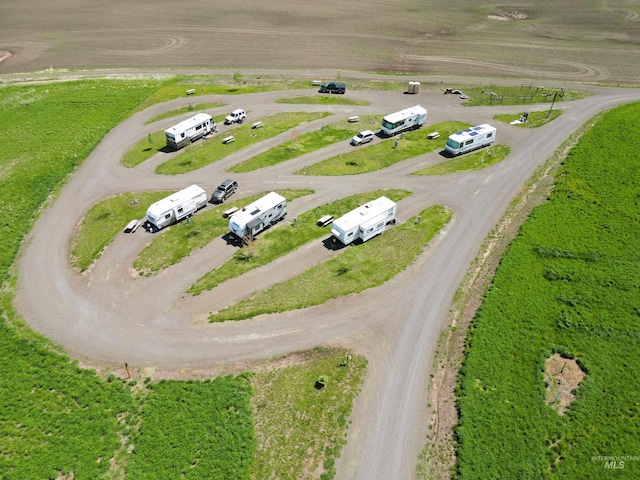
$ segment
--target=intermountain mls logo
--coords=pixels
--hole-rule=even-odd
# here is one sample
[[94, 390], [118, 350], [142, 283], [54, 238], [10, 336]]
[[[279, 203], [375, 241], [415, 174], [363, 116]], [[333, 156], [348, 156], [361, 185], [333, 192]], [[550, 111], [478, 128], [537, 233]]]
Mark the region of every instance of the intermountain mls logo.
[[604, 469], [624, 469], [625, 465], [625, 462], [637, 461], [640, 460], [640, 457], [636, 456], [592, 456], [592, 461], [600, 462], [604, 462]]

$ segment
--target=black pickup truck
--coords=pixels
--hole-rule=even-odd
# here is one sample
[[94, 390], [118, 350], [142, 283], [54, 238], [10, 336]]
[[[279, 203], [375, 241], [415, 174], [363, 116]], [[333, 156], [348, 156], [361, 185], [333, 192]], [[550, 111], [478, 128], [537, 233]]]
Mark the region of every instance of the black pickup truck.
[[330, 82], [329, 83], [320, 85], [319, 93], [331, 93], [344, 94], [346, 90], [346, 85], [342, 83]]

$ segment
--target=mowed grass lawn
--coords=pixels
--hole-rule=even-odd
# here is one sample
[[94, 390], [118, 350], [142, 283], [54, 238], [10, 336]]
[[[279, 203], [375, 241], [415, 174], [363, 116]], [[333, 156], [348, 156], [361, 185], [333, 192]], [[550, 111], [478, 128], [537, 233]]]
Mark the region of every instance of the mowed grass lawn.
[[[149, 275], [177, 263], [194, 251], [206, 245], [215, 238], [223, 235], [228, 232], [229, 219], [223, 217], [222, 212], [233, 207], [241, 208], [259, 199], [268, 192], [258, 194], [215, 206], [209, 206], [194, 215], [190, 219], [170, 226], [153, 235], [153, 239], [140, 253], [134, 263], [134, 268], [143, 275]], [[275, 191], [290, 201], [305, 195], [313, 194], [313, 190], [304, 190], [281, 190]]]
[[[351, 152], [333, 157], [312, 165], [304, 167], [295, 172], [296, 174], [326, 176], [337, 175], [350, 175], [361, 174], [385, 168], [404, 160], [444, 148], [448, 135], [442, 135], [443, 132], [454, 132], [471, 126], [460, 122], [444, 122], [436, 125], [424, 126], [418, 130], [407, 132], [402, 136], [398, 136], [386, 139], [379, 143], [357, 147]], [[432, 131], [441, 131], [441, 137], [434, 140], [429, 140], [425, 137]]]
[[373, 128], [379, 125], [381, 115], [362, 115], [359, 122], [350, 122], [344, 120], [323, 126], [317, 130], [299, 135], [292, 135], [290, 140], [283, 142], [267, 151], [229, 168], [229, 172], [246, 172], [275, 165], [280, 163], [320, 149], [334, 143], [348, 140], [360, 131]]
[[479, 150], [474, 152], [470, 152], [456, 157], [448, 159], [440, 163], [412, 173], [414, 175], [443, 175], [461, 172], [476, 170], [489, 167], [501, 161], [507, 156], [510, 151], [509, 147], [503, 144], [496, 144]]
[[282, 228], [275, 228], [260, 234], [250, 245], [246, 245], [236, 252], [231, 259], [202, 277], [186, 291], [194, 296], [205, 290], [210, 290], [222, 282], [268, 263], [311, 241], [328, 235], [328, 229], [316, 226], [316, 220], [326, 215], [331, 215], [337, 218], [365, 203], [384, 195], [396, 202], [412, 193], [402, 190], [384, 190], [355, 195], [313, 209], [296, 216], [296, 225]]
[[[161, 164], [156, 169], [156, 173], [171, 175], [189, 172], [204, 167], [246, 147], [278, 135], [286, 131], [318, 119], [330, 116], [330, 112], [283, 112], [262, 119], [263, 127], [254, 130], [250, 124], [238, 126], [223, 135], [217, 134], [211, 138], [200, 141], [184, 148], [180, 154]], [[221, 143], [229, 135], [234, 136], [235, 141], [228, 144]]]
[[[640, 463], [637, 459], [640, 434], [640, 378], [638, 374], [640, 343], [640, 216], [639, 211], [640, 159], [636, 146], [640, 141], [640, 104], [632, 104], [607, 112], [582, 138], [555, 175], [556, 185], [547, 202], [534, 210], [505, 255], [472, 326], [467, 342], [466, 358], [462, 367], [458, 404], [460, 419], [456, 432], [458, 451], [457, 470], [460, 478], [538, 478], [561, 479], [604, 478], [640, 479]], [[562, 416], [547, 402], [543, 372], [545, 360], [556, 352], [575, 359], [586, 375], [575, 391], [576, 399]], [[636, 459], [612, 463], [604, 458], [631, 456]]]
[[380, 285], [405, 269], [448, 222], [454, 213], [444, 206], [432, 206], [420, 213], [421, 219], [418, 223], [414, 217], [401, 225], [389, 228], [380, 235], [364, 243], [348, 247], [333, 258], [312, 268], [293, 278], [278, 284], [247, 299], [210, 315], [210, 321], [215, 322], [247, 319], [262, 314], [280, 312], [308, 307], [320, 304], [332, 298], [362, 291]]

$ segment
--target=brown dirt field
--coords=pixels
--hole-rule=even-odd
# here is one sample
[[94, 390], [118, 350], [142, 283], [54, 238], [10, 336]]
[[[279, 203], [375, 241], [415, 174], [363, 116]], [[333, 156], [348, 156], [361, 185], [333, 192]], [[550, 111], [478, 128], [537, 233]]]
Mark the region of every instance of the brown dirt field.
[[0, 50], [13, 54], [0, 61], [0, 74], [32, 71], [77, 69], [190, 68], [224, 69], [229, 68], [321, 69], [521, 78], [617, 83], [636, 83], [638, 46], [640, 42], [640, 8], [639, 4], [615, 0], [592, 9], [574, 0], [561, 0], [552, 3], [524, 2], [514, 6], [478, 5], [470, 0], [422, 2], [416, 0], [400, 1], [346, 2], [335, 0], [314, 3], [245, 1], [229, 3], [206, 0], [187, 8], [165, 0], [154, 2], [101, 2], [81, 6], [36, 0], [29, 3], [12, 2], [2, 7], [0, 18]]

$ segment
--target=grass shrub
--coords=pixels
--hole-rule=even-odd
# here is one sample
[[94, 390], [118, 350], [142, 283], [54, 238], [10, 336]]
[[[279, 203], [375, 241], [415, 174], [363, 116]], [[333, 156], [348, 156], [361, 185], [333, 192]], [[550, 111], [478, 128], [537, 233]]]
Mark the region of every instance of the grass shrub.
[[247, 319], [262, 314], [279, 312], [304, 308], [320, 304], [332, 298], [362, 291], [382, 284], [406, 268], [451, 218], [453, 211], [441, 206], [433, 206], [420, 213], [421, 221], [416, 223], [416, 219], [410, 219], [402, 225], [391, 228], [379, 236], [364, 243], [348, 247], [337, 256], [326, 262], [316, 265], [296, 277], [280, 283], [245, 300], [214, 313], [209, 317], [212, 322]]
[[299, 135], [294, 130], [289, 141], [283, 142], [269, 150], [231, 167], [229, 172], [247, 172], [281, 163], [298, 157], [334, 143], [346, 140], [354, 136], [358, 131], [380, 125], [380, 115], [362, 115], [359, 123], [351, 123], [345, 120], [324, 126], [320, 129]]
[[248, 479], [254, 456], [255, 448], [251, 401], [252, 391], [250, 374], [244, 374], [237, 376], [219, 377], [212, 381], [162, 381], [148, 384], [149, 391], [143, 406], [143, 420], [135, 440], [135, 451], [127, 468], [127, 478], [157, 480], [155, 479], [204, 478], [213, 480]]
[[387, 139], [377, 144], [359, 147], [348, 153], [339, 155], [300, 169], [294, 173], [300, 174], [324, 176], [335, 175], [349, 175], [366, 173], [388, 167], [401, 161], [444, 148], [447, 138], [442, 136], [434, 140], [427, 140], [426, 136], [430, 131], [453, 132], [467, 128], [471, 125], [458, 122], [444, 122], [428, 127], [428, 132], [422, 129], [404, 133], [404, 136], [398, 136]]
[[[235, 206], [240, 208], [261, 198], [266, 193], [262, 193], [253, 196], [222, 204], [201, 211], [186, 221], [168, 227], [153, 235], [153, 239], [140, 253], [134, 264], [134, 268], [139, 272], [147, 275], [177, 263], [187, 256], [194, 250], [203, 247], [216, 237], [221, 236], [229, 231], [228, 227], [229, 219], [222, 216], [224, 211]], [[276, 191], [290, 201], [299, 197], [313, 193], [313, 190], [282, 190]]]
[[248, 146], [273, 137], [293, 128], [317, 119], [332, 115], [328, 112], [284, 112], [273, 115], [262, 120], [264, 126], [259, 129], [254, 129], [248, 124], [234, 128], [231, 133], [235, 138], [235, 142], [228, 144], [222, 144], [222, 135], [217, 135], [210, 139], [186, 147], [180, 154], [161, 164], [155, 169], [158, 174], [180, 174], [198, 169], [217, 161]]
[[327, 230], [316, 225], [318, 218], [328, 214], [337, 218], [365, 203], [384, 195], [396, 202], [410, 194], [410, 192], [402, 190], [384, 190], [355, 195], [324, 205], [303, 213], [297, 216], [295, 227], [278, 228], [262, 233], [253, 243], [248, 254], [249, 247], [245, 246], [241, 249], [227, 262], [203, 276], [186, 291], [194, 296], [205, 290], [209, 290], [226, 280], [236, 277], [248, 271], [266, 264], [311, 241], [327, 235]]
[[172, 191], [157, 191], [155, 192], [125, 193], [101, 201], [90, 209], [80, 225], [74, 244], [72, 253], [74, 258], [73, 265], [81, 271], [85, 271], [95, 260], [99, 258], [106, 247], [124, 228], [130, 220], [144, 218], [149, 205], [173, 193]]
[[[470, 331], [460, 382], [457, 468], [461, 478], [640, 478], [640, 461], [627, 461], [619, 471], [609, 470], [600, 456], [636, 456], [640, 429], [638, 358], [640, 331], [638, 327], [640, 275], [640, 218], [638, 211], [640, 169], [635, 140], [639, 140], [640, 104], [619, 107], [603, 116], [572, 151], [556, 176], [556, 185], [547, 203], [535, 209], [504, 257]], [[543, 374], [544, 360], [555, 351], [569, 352], [587, 373], [564, 417], [546, 403]]]
[[[303, 354], [303, 360], [291, 367], [262, 369], [252, 378], [255, 394], [253, 398], [257, 448], [255, 460], [251, 473], [252, 480], [275, 479], [314, 478], [321, 472], [321, 478], [329, 479], [335, 476], [335, 461], [346, 441], [346, 430], [354, 399], [359, 392], [367, 368], [366, 359], [341, 349], [317, 348]], [[326, 379], [325, 388], [316, 388], [316, 380], [322, 376]]]
[[476, 170], [489, 167], [501, 161], [507, 156], [510, 151], [509, 147], [504, 144], [495, 144], [477, 151], [464, 154], [418, 171], [411, 173], [414, 175], [444, 175], [454, 173]]

